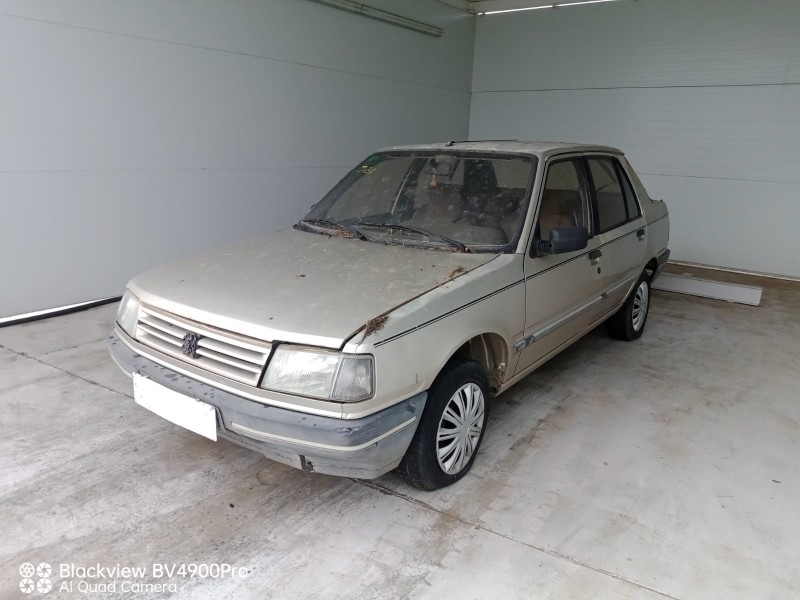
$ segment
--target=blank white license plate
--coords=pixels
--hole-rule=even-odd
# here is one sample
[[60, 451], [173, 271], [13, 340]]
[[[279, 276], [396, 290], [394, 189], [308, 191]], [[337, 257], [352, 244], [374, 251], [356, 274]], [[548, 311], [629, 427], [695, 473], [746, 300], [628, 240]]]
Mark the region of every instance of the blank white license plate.
[[156, 414], [178, 425], [215, 441], [217, 440], [216, 412], [213, 406], [194, 399], [169, 389], [141, 375], [134, 373], [133, 378], [134, 396], [135, 402]]

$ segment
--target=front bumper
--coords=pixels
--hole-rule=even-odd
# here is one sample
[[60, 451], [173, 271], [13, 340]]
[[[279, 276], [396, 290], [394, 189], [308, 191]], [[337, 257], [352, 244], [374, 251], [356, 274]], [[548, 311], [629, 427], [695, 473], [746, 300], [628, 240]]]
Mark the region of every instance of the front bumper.
[[319, 416], [268, 405], [244, 398], [180, 374], [134, 351], [121, 338], [125, 333], [109, 335], [108, 344], [113, 359], [128, 376], [137, 373], [172, 390], [214, 406], [216, 410], [218, 436], [261, 453], [273, 460], [304, 470], [334, 475], [367, 479], [378, 477], [398, 466], [411, 442], [428, 395], [423, 392], [381, 411], [359, 419], [348, 420], [332, 417]]

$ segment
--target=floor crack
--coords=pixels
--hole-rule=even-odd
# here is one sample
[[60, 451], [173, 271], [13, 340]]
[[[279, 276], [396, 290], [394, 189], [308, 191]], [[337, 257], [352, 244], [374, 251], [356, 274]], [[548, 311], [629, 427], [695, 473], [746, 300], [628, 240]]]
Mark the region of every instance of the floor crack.
[[71, 372], [65, 369], [46, 362], [36, 357], [13, 349], [0, 344], [0, 348], [8, 351], [20, 357], [35, 361], [36, 362], [43, 365], [57, 370], [63, 373], [76, 378], [89, 384], [94, 385], [106, 390], [125, 397], [128, 398], [132, 398], [132, 395], [126, 394], [102, 384], [77, 374]]
[[480, 530], [553, 557], [590, 570], [671, 600], [680, 600], [680, 598], [661, 591], [601, 568], [584, 563], [570, 556], [557, 551], [534, 545], [504, 533], [499, 532], [478, 523], [474, 523], [456, 515], [446, 512], [418, 499], [371, 480], [350, 479], [351, 481], [373, 489], [383, 494], [391, 495], [403, 500], [457, 521], [467, 526]]

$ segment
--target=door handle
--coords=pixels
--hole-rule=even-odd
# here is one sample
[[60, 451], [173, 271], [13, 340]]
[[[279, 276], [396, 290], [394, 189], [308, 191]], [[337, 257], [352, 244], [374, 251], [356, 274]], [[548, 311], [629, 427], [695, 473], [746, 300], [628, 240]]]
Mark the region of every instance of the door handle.
[[596, 249], [591, 251], [588, 255], [589, 259], [594, 262], [595, 261], [599, 260], [599, 259], [602, 255], [602, 253], [600, 249]]
[[641, 240], [645, 238], [646, 232], [645, 228], [640, 228], [642, 229], [637, 230], [636, 234], [638, 239]]

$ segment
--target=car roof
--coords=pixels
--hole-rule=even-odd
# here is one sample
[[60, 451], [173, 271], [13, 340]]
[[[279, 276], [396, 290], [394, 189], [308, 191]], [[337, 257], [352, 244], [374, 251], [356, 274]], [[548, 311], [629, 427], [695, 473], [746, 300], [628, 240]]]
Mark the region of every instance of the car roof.
[[572, 152], [585, 152], [596, 151], [617, 154], [624, 154], [621, 150], [608, 146], [591, 144], [547, 141], [492, 140], [475, 140], [473, 141], [456, 141], [437, 143], [397, 146], [383, 148], [380, 152], [395, 151], [446, 151], [461, 150], [495, 152], [521, 153], [535, 155], [541, 158], [546, 158], [550, 156]]

